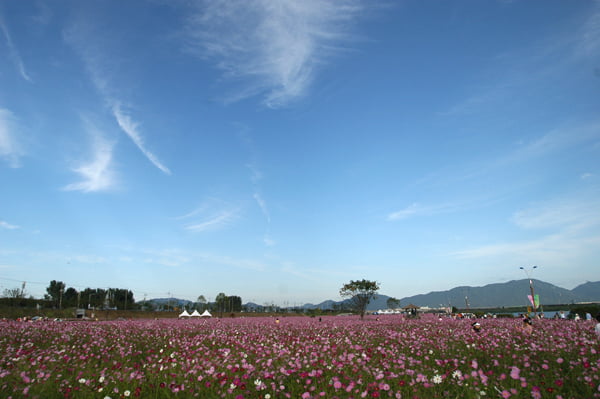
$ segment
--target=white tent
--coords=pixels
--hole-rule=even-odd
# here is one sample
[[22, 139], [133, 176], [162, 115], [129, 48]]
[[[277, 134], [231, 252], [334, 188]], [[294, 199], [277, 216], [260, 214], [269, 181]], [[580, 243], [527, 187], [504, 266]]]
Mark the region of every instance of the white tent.
[[192, 314], [191, 313], [190, 317], [201, 317], [201, 314], [197, 311], [199, 310], [194, 310]]
[[205, 310], [202, 314], [201, 317], [212, 317], [212, 315], [207, 311], [209, 310]]
[[186, 317], [190, 317], [190, 314], [186, 311], [188, 310], [185, 310], [177, 317], [181, 318]]

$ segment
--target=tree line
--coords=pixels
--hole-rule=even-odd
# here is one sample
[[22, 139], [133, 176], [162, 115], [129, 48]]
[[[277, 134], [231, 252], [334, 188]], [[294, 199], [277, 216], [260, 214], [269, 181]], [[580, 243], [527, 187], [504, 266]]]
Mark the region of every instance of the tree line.
[[[145, 302], [136, 304], [132, 290], [118, 288], [86, 288], [80, 291], [72, 287], [67, 287], [63, 281], [51, 280], [44, 296], [45, 305], [58, 309], [67, 308], [108, 309], [131, 310], [135, 309], [148, 310], [177, 310], [183, 307], [195, 308], [201, 311], [208, 310], [216, 312], [221, 316], [225, 313], [239, 312], [246, 310], [242, 304], [242, 297], [235, 295], [227, 295], [222, 292], [217, 295], [213, 303], [209, 303], [203, 294], [197, 298], [197, 302], [175, 303], [171, 307], [170, 297], [165, 304], [160, 305], [154, 301]], [[363, 279], [349, 282], [343, 285], [339, 292], [340, 296], [347, 299], [347, 308], [359, 314], [362, 319], [365, 314], [367, 306], [371, 300], [375, 298], [380, 287], [378, 282]], [[26, 306], [25, 282], [21, 288], [9, 289], [4, 290], [5, 299], [9, 300], [11, 305]], [[387, 302], [388, 307], [395, 308], [401, 304], [397, 298], [389, 298]], [[26, 301], [35, 301], [32, 297]], [[341, 311], [346, 306], [340, 306]]]
[[50, 302], [52, 306], [59, 309], [68, 307], [72, 307], [94, 309], [120, 309], [125, 310], [134, 308], [135, 302], [133, 292], [129, 290], [120, 288], [89, 288], [79, 291], [72, 287], [67, 287], [63, 281], [52, 280], [46, 289], [45, 300]]

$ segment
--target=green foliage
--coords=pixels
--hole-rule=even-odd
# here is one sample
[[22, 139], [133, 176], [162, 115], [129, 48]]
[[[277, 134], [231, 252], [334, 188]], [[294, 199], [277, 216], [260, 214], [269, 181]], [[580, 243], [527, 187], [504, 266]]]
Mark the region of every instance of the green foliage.
[[197, 303], [196, 307], [201, 311], [204, 311], [206, 308], [207, 302], [208, 302], [204, 295], [199, 295], [197, 299]]
[[238, 312], [242, 311], [242, 298], [239, 296], [229, 296], [224, 293], [219, 293], [215, 300], [215, 308], [219, 313], [221, 318], [224, 312]]
[[390, 297], [386, 302], [387, 305], [389, 309], [395, 309], [400, 307], [401, 303], [399, 299], [392, 297]]
[[571, 306], [569, 317], [575, 317], [575, 314], [578, 314], [581, 318], [585, 318], [586, 313], [590, 313], [595, 320], [596, 315], [600, 313], [600, 304], [592, 304], [586, 305], [588, 304], [584, 305], [576, 305], [572, 307]]
[[62, 299], [62, 306], [65, 307], [75, 307], [79, 304], [78, 303], [79, 292], [75, 289], [71, 287], [69, 287], [64, 291]]
[[227, 298], [227, 302], [228, 302], [230, 307], [229, 310], [231, 312], [240, 312], [242, 309], [242, 298], [239, 296], [228, 296]]
[[95, 309], [104, 307], [104, 302], [106, 295], [106, 290], [102, 289], [98, 289], [86, 288], [81, 293], [81, 306], [90, 309]]
[[65, 283], [61, 281], [51, 280], [49, 285], [46, 289], [47, 293], [46, 298], [54, 302], [54, 306], [58, 307], [60, 303], [61, 296], [65, 289]]
[[134, 303], [134, 298], [132, 292], [126, 289], [109, 288], [107, 294], [107, 301], [106, 306], [125, 310], [133, 307]]
[[375, 298], [376, 294], [380, 287], [377, 282], [364, 279], [362, 280], [352, 280], [348, 283], [343, 285], [339, 292], [340, 296], [344, 298], [348, 298], [352, 309], [359, 313], [363, 320], [367, 306], [371, 299]]

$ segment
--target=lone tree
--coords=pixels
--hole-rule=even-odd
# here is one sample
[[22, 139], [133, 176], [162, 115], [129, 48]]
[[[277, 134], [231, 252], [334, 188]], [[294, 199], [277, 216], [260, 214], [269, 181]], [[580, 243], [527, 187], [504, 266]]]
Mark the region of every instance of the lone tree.
[[197, 299], [197, 304], [198, 302], [201, 306], [200, 310], [204, 310], [206, 308], [207, 300], [204, 295], [199, 295]]
[[227, 300], [227, 296], [226, 294], [221, 292], [216, 296], [215, 301], [216, 306], [220, 316], [218, 317], [222, 317], [225, 309]]
[[47, 293], [45, 296], [47, 300], [51, 300], [55, 306], [61, 307], [62, 294], [63, 294], [66, 287], [64, 282], [60, 281], [52, 280], [49, 285], [46, 289]]
[[399, 299], [392, 297], [390, 297], [387, 301], [386, 303], [389, 309], [395, 309], [400, 307], [400, 303], [401, 303]]
[[380, 287], [377, 282], [363, 279], [355, 281], [351, 280], [350, 283], [344, 284], [339, 293], [341, 297], [348, 298], [351, 306], [354, 310], [360, 313], [361, 320], [363, 319], [367, 306], [371, 300], [375, 298], [376, 294]]

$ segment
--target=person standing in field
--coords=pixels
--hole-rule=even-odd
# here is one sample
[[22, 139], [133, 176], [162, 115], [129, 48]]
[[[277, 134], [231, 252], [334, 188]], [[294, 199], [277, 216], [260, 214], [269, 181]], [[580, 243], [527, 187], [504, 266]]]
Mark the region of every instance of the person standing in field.
[[533, 324], [531, 319], [527, 317], [523, 319], [523, 323], [522, 328], [523, 332], [528, 335], [531, 335], [533, 331]]
[[599, 312], [596, 316], [596, 319], [597, 323], [595, 327], [595, 332], [596, 336], [600, 339], [600, 314]]

